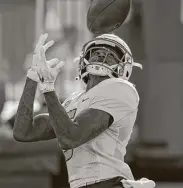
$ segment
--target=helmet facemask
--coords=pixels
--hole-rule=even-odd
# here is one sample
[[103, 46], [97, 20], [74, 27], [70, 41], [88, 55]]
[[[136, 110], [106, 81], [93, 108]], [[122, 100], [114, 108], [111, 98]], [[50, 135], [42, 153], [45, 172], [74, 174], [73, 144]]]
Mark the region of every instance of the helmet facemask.
[[86, 64], [86, 70], [89, 74], [101, 76], [116, 77], [117, 77], [117, 73], [118, 67], [121, 67], [122, 69], [122, 63], [119, 62], [122, 62], [124, 55], [120, 55], [120, 57], [111, 47], [103, 45], [101, 46], [96, 46], [92, 47], [86, 51], [86, 54], [85, 59], [88, 61], [83, 63], [88, 63], [90, 64]]

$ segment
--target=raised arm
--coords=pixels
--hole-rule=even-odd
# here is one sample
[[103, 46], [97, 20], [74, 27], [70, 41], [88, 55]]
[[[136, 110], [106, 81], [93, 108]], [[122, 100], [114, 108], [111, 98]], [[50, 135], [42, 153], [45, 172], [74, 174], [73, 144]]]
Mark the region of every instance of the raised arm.
[[55, 136], [51, 123], [49, 119], [49, 115], [47, 114], [41, 114], [34, 117], [33, 116], [33, 107], [36, 90], [37, 86], [37, 82], [34, 81], [28, 78], [27, 77], [26, 82], [21, 99], [20, 98], [19, 106], [18, 108], [14, 126], [13, 133], [15, 140], [23, 142], [31, 142], [43, 140], [47, 140], [55, 138]]
[[74, 121], [71, 120], [68, 116], [63, 106], [60, 104], [55, 92], [51, 91], [52, 92], [46, 92], [44, 95], [47, 103], [48, 109], [50, 115], [50, 119], [52, 123], [54, 130], [61, 148], [65, 150], [75, 148], [91, 140], [99, 135], [104, 131], [112, 124], [113, 120], [112, 116], [108, 113], [104, 111], [98, 109], [94, 109], [90, 108], [85, 110], [78, 114]]
[[[43, 34], [45, 35], [41, 35], [37, 44], [35, 50], [33, 57], [31, 68], [29, 69], [27, 73], [27, 77], [25, 85], [22, 96], [19, 103], [19, 107], [18, 108], [14, 126], [13, 133], [15, 140], [23, 142], [31, 142], [43, 140], [47, 140], [55, 138], [55, 136], [48, 114], [41, 114], [34, 117], [33, 116], [33, 108], [34, 100], [38, 81], [39, 83], [40, 81], [40, 77], [37, 72], [38, 67], [37, 65], [40, 60], [40, 54], [39, 52], [40, 44], [45, 52], [50, 47], [55, 43], [52, 41], [50, 41], [45, 44], [46, 41], [48, 36], [47, 34]], [[48, 61], [49, 65], [50, 66], [54, 65], [55, 61], [58, 61], [54, 59], [52, 61]]]

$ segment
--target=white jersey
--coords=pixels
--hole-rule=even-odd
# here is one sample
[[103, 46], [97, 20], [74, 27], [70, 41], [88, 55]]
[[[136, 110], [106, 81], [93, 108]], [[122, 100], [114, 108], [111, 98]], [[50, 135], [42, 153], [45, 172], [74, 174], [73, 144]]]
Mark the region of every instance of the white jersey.
[[103, 81], [91, 89], [87, 92], [82, 92], [74, 95], [70, 98], [65, 101], [63, 105], [64, 105], [67, 112], [71, 119], [74, 119], [77, 115], [77, 114], [86, 109], [91, 108], [102, 110], [108, 113], [112, 116], [114, 120], [112, 125], [108, 129], [98, 136], [90, 141], [74, 149], [73, 153], [73, 157], [67, 162], [68, 171], [69, 175], [69, 181], [72, 188], [76, 188], [90, 182], [108, 179], [118, 176], [121, 176], [128, 179], [134, 179], [131, 171], [128, 165], [124, 161], [124, 157], [126, 153], [126, 147], [130, 138], [138, 110], [139, 98], [138, 94], [134, 86], [130, 82], [117, 78], [112, 78]]

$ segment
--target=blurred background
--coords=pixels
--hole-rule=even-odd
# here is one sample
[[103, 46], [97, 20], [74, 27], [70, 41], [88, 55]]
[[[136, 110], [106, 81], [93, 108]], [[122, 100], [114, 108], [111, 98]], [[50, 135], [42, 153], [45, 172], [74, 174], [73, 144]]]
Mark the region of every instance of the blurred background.
[[[12, 130], [18, 103], [22, 93], [25, 82], [26, 72], [31, 62], [32, 55], [36, 41], [42, 33], [49, 32], [49, 39], [55, 40], [55, 46], [48, 50], [47, 57], [49, 59], [57, 57], [66, 62], [66, 63], [57, 80], [56, 85], [56, 91], [61, 102], [74, 91], [80, 90], [83, 86], [74, 78], [77, 76], [77, 64], [73, 64], [73, 59], [79, 55], [82, 45], [94, 36], [86, 29], [86, 14], [91, 0], [0, 0], [0, 188], [38, 188], [42, 187], [47, 188], [56, 188], [67, 187], [67, 172], [63, 154], [60, 150], [56, 140], [45, 142], [30, 143], [26, 144], [15, 142], [12, 136]], [[136, 86], [141, 98], [137, 120], [127, 151], [126, 160], [131, 167], [136, 178], [146, 177], [157, 181], [157, 188], [183, 188], [183, 73], [183, 0], [133, 0], [132, 9], [125, 24], [114, 32], [124, 39], [129, 45], [132, 50], [135, 61], [140, 62], [143, 66], [143, 71], [138, 69], [134, 69], [131, 80]], [[35, 105], [35, 114], [46, 112], [47, 110], [44, 100], [39, 91], [37, 91]]]

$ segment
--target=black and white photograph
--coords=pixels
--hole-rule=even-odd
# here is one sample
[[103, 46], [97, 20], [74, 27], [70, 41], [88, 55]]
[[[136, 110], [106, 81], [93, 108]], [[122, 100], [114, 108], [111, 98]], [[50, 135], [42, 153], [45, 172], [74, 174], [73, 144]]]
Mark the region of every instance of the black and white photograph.
[[183, 0], [0, 0], [0, 188], [183, 188]]

